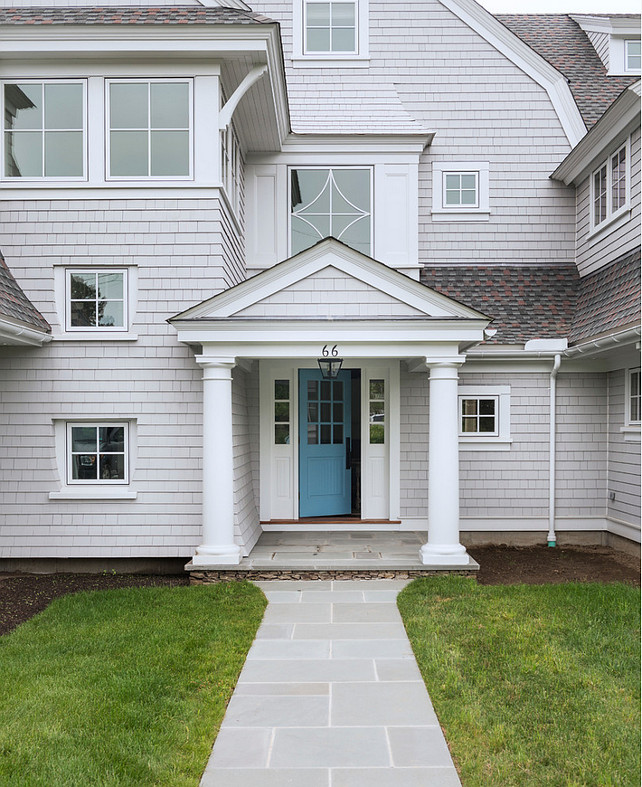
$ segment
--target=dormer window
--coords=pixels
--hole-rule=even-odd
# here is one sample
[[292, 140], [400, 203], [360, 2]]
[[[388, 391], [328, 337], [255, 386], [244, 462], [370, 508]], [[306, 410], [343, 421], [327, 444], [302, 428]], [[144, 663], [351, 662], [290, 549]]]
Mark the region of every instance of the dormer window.
[[642, 67], [641, 46], [641, 40], [625, 40], [625, 70], [629, 72], [639, 73]]

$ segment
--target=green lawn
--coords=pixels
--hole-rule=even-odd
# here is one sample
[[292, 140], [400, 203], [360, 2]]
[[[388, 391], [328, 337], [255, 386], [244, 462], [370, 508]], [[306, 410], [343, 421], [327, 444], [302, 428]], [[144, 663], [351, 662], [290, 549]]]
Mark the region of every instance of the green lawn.
[[620, 785], [640, 787], [640, 590], [621, 584], [569, 584], [534, 586], [482, 586], [461, 577], [417, 579], [400, 594], [398, 603], [421, 670], [465, 787]]
[[63, 785], [163, 785], [197, 785], [246, 655], [262, 617], [266, 602], [262, 593], [248, 582], [195, 587], [134, 588], [75, 594], [58, 599], [43, 612], [0, 639], [0, 785], [59, 787]]

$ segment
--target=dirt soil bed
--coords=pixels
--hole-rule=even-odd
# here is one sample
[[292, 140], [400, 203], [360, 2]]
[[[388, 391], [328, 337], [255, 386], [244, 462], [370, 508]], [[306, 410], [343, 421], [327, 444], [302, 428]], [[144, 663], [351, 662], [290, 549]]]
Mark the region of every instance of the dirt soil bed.
[[[597, 581], [605, 582], [620, 581], [640, 586], [640, 563], [637, 558], [608, 548], [598, 547], [481, 547], [469, 549], [470, 553], [481, 566], [478, 579], [481, 584], [542, 584], [572, 581]], [[0, 636], [44, 609], [54, 598], [74, 592], [135, 586], [176, 586], [189, 584], [188, 576], [105, 574], [46, 574], [30, 575], [0, 574]]]

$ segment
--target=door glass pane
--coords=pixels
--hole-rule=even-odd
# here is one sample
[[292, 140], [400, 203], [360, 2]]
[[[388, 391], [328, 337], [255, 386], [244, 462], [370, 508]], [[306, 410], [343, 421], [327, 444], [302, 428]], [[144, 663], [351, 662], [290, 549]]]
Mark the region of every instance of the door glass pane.
[[44, 88], [45, 108], [45, 120], [44, 125], [46, 129], [83, 129], [83, 89], [81, 84], [46, 84]]
[[308, 424], [308, 444], [318, 444], [318, 428], [317, 424]]
[[384, 397], [384, 380], [370, 380], [369, 385], [370, 394], [369, 398], [373, 400], [382, 400]]
[[289, 380], [275, 380], [275, 399], [280, 400], [289, 400]]
[[[370, 401], [370, 411], [371, 421], [376, 420], [383, 420], [384, 410], [384, 402], [376, 401]], [[381, 416], [380, 418], [378, 417], [375, 418], [375, 416]]]
[[148, 83], [112, 83], [110, 87], [110, 129], [148, 129]]
[[343, 423], [343, 402], [334, 402], [333, 409], [333, 421], [337, 423]]
[[318, 399], [318, 382], [310, 380], [308, 382], [308, 399], [310, 400], [314, 399]]
[[384, 424], [379, 423], [377, 424], [370, 424], [370, 444], [383, 444], [385, 441], [385, 429]]
[[319, 419], [318, 405], [315, 401], [315, 403], [308, 403], [308, 423], [316, 423]]
[[110, 175], [115, 176], [139, 176], [148, 175], [148, 152], [147, 148], [148, 140], [148, 135], [146, 131], [119, 131], [110, 133]]
[[335, 424], [333, 427], [333, 444], [343, 444], [343, 424]]
[[45, 133], [45, 177], [78, 177], [83, 175], [83, 136], [81, 131], [58, 131]]
[[320, 444], [331, 444], [331, 428], [330, 424], [322, 424], [320, 428], [320, 437], [321, 435]]
[[285, 401], [275, 402], [275, 422], [289, 422], [289, 402]]
[[275, 424], [275, 444], [280, 445], [289, 444], [290, 440], [289, 433], [289, 424]]
[[331, 381], [323, 380], [320, 385], [320, 398], [323, 400], [331, 400]]
[[333, 381], [332, 386], [333, 384], [333, 397], [335, 401], [343, 401], [343, 381]]
[[320, 420], [327, 423], [331, 421], [331, 406], [329, 402], [327, 403], [323, 402], [321, 405], [321, 415]]

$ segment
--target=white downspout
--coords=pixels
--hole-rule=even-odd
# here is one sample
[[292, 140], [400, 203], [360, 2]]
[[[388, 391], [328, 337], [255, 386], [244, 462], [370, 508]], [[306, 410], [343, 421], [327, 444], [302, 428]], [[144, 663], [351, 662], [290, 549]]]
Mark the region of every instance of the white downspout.
[[549, 528], [547, 537], [548, 547], [556, 547], [555, 518], [555, 492], [556, 466], [555, 462], [556, 456], [556, 378], [561, 362], [561, 354], [555, 354], [554, 363], [550, 375], [549, 398]]

